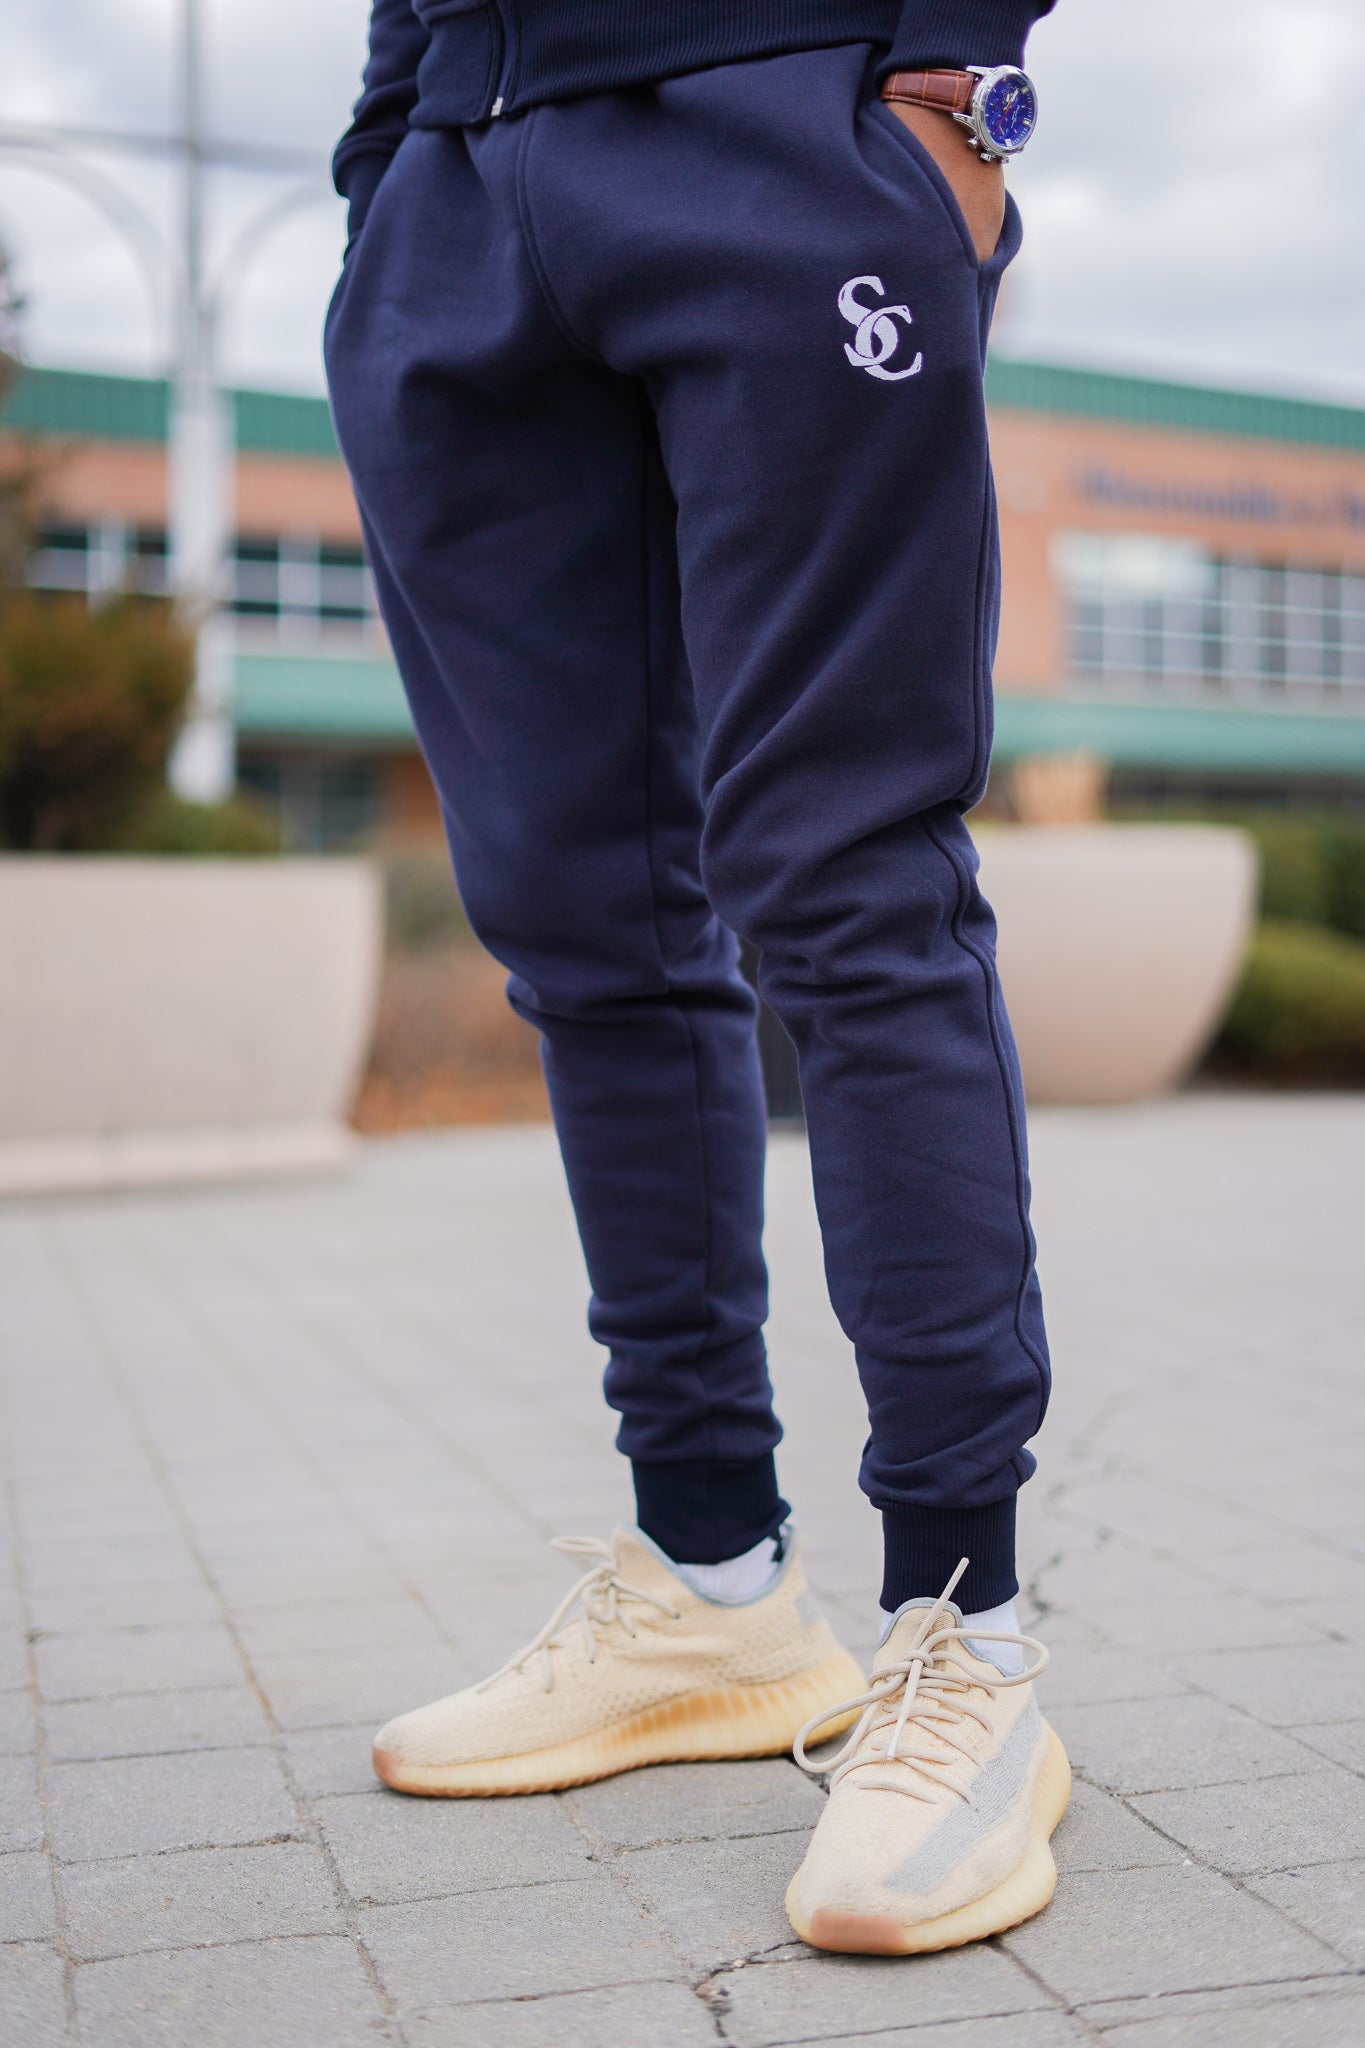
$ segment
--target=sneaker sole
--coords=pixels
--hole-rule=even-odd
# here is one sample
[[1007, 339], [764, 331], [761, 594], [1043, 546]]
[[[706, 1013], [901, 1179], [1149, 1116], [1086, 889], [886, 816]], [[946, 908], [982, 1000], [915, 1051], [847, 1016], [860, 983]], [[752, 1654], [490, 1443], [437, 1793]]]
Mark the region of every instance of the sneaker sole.
[[1035, 1787], [1029, 1845], [1021, 1862], [1006, 1880], [982, 1897], [933, 1920], [907, 1924], [888, 1914], [818, 1909], [805, 1921], [795, 1900], [797, 1881], [794, 1877], [786, 1898], [788, 1917], [797, 1934], [811, 1946], [841, 1953], [904, 1955], [937, 1951], [979, 1940], [1018, 1925], [1049, 1905], [1058, 1877], [1049, 1841], [1070, 1800], [1071, 1772], [1065, 1749], [1049, 1725], [1047, 1748]]
[[[789, 1750], [798, 1730], [823, 1702], [863, 1691], [867, 1680], [851, 1657], [844, 1655], [786, 1680], [765, 1685], [729, 1687], [681, 1697], [565, 1743], [508, 1757], [434, 1765], [407, 1764], [394, 1752], [375, 1746], [372, 1757], [377, 1777], [395, 1791], [435, 1797], [463, 1797], [534, 1793], [568, 1788], [644, 1766], [672, 1762], [737, 1759], [779, 1754]], [[831, 1735], [851, 1725], [857, 1716], [852, 1714], [831, 1725]]]

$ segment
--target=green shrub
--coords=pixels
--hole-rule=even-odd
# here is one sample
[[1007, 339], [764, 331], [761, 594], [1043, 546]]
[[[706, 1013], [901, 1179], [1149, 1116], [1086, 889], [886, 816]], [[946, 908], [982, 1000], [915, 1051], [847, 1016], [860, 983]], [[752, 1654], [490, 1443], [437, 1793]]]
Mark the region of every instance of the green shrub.
[[1322, 928], [1289, 921], [1268, 921], [1260, 926], [1250, 947], [1239, 986], [1215, 1049], [1226, 1063], [1285, 1081], [1324, 1084], [1365, 1082], [1365, 942]]
[[1334, 929], [1365, 940], [1365, 820], [1353, 817], [1339, 817], [1325, 822], [1322, 831], [1326, 873], [1326, 920]]
[[1236, 821], [1254, 838], [1261, 862], [1261, 914], [1268, 919], [1320, 924], [1328, 922], [1329, 891], [1322, 822], [1315, 819], [1294, 819], [1262, 814]]
[[0, 603], [0, 846], [29, 851], [86, 851], [108, 846], [158, 786], [193, 678], [193, 644], [172, 620], [166, 604], [129, 597], [92, 609], [82, 599], [13, 594]]
[[271, 812], [258, 802], [241, 796], [216, 804], [193, 803], [179, 798], [167, 790], [160, 790], [152, 800], [134, 814], [112, 844], [111, 850], [125, 853], [165, 856], [270, 856], [280, 852], [279, 828]]

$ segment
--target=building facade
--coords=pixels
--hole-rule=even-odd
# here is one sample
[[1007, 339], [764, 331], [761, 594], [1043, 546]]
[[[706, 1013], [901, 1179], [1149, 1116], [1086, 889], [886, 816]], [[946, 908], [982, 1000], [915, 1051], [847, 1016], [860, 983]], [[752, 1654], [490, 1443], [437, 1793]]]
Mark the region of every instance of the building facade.
[[[996, 359], [986, 377], [1005, 557], [1003, 613], [997, 664], [997, 769], [1022, 756], [1085, 748], [1108, 761], [1116, 791], [1134, 797], [1365, 803], [1365, 410]], [[311, 847], [436, 831], [437, 813], [378, 617], [351, 495], [321, 399], [248, 391], [235, 393], [236, 521], [232, 587], [239, 780], [279, 809], [290, 840]], [[31, 575], [38, 586], [100, 595], [124, 587], [165, 589], [167, 387], [156, 381], [30, 368], [18, 379], [0, 422], [0, 434], [38, 444], [44, 475], [43, 532]]]

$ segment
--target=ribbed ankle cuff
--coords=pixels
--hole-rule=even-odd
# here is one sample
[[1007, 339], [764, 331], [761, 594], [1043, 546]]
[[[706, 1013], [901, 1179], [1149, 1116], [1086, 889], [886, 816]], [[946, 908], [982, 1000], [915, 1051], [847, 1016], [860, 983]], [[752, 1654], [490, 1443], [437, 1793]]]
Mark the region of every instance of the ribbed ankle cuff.
[[771, 1451], [749, 1461], [698, 1459], [666, 1463], [631, 1461], [639, 1527], [675, 1562], [683, 1564], [715, 1564], [739, 1556], [779, 1529], [791, 1511], [778, 1492], [774, 1457]]
[[979, 1613], [1012, 1599], [1018, 1590], [1015, 1562], [1016, 1495], [1005, 1499], [979, 1508], [882, 1507], [884, 1546], [884, 1579], [880, 1605], [890, 1613], [908, 1599], [939, 1595], [964, 1555], [970, 1562], [952, 1597], [964, 1613]]

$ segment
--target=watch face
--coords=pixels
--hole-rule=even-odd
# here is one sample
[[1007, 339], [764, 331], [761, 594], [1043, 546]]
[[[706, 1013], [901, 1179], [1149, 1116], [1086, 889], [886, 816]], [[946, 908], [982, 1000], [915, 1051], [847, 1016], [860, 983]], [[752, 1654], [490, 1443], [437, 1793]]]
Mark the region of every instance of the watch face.
[[1009, 155], [1021, 150], [1032, 134], [1037, 118], [1037, 99], [1032, 83], [1025, 73], [1017, 69], [1002, 68], [987, 80], [977, 105], [979, 124], [991, 147], [1000, 155]]

